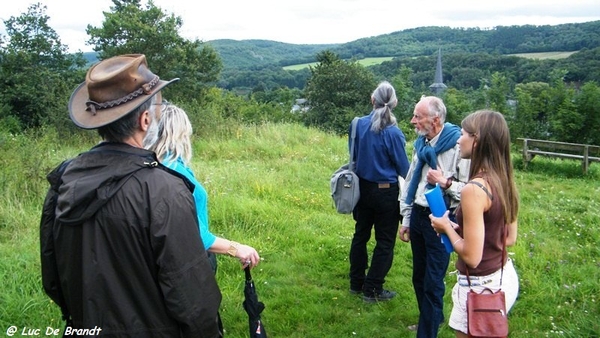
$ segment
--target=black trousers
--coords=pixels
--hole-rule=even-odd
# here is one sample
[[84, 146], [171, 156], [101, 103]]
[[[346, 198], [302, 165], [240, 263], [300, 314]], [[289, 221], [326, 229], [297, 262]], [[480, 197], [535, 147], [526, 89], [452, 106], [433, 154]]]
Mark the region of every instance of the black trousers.
[[[368, 294], [381, 291], [387, 274], [392, 266], [395, 245], [400, 218], [398, 196], [399, 192], [398, 183], [391, 183], [386, 186], [360, 179], [360, 186], [361, 197], [353, 212], [353, 217], [355, 221], [355, 230], [352, 241], [349, 255], [350, 265], [350, 289], [355, 290], [362, 290]], [[367, 244], [370, 240], [373, 227], [375, 235], [376, 244], [373, 250], [370, 267], [368, 261]]]

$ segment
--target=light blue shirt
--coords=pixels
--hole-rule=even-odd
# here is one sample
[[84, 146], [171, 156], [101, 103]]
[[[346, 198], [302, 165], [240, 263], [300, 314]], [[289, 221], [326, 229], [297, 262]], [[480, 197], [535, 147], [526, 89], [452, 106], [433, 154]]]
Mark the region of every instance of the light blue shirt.
[[162, 162], [165, 166], [185, 176], [195, 187], [193, 194], [196, 207], [201, 239], [206, 250], [208, 250], [214, 243], [217, 237], [209, 231], [208, 208], [208, 203], [207, 192], [195, 177], [193, 172], [180, 157], [175, 160]]

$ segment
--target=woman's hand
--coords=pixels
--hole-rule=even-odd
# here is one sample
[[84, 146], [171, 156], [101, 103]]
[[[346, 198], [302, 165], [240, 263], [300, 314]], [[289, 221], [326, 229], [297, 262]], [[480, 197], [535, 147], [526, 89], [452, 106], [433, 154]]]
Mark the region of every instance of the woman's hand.
[[258, 253], [254, 248], [247, 245], [240, 244], [238, 248], [236, 256], [240, 261], [242, 265], [242, 270], [249, 266], [251, 268], [252, 268], [258, 265], [260, 261], [260, 257]]
[[448, 216], [449, 214], [449, 213], [448, 209], [442, 217], [436, 217], [431, 214], [430, 213], [429, 217], [431, 221], [431, 224], [435, 231], [439, 234], [446, 234], [454, 229], [454, 227]]

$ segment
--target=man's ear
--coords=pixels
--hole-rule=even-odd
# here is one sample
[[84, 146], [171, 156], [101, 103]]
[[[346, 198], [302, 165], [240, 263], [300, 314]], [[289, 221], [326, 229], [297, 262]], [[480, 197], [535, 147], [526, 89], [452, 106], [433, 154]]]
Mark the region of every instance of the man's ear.
[[140, 129], [145, 132], [148, 130], [152, 122], [152, 119], [148, 110], [146, 110], [141, 114], [138, 122], [139, 122]]

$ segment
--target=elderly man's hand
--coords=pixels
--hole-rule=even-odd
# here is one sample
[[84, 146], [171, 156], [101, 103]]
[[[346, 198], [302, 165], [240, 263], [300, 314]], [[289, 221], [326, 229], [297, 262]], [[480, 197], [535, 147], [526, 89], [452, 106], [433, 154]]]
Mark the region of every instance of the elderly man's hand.
[[427, 173], [427, 177], [426, 178], [428, 183], [434, 185], [438, 182], [442, 188], [445, 188], [447, 178], [443, 176], [443, 172], [440, 170], [429, 169]]

